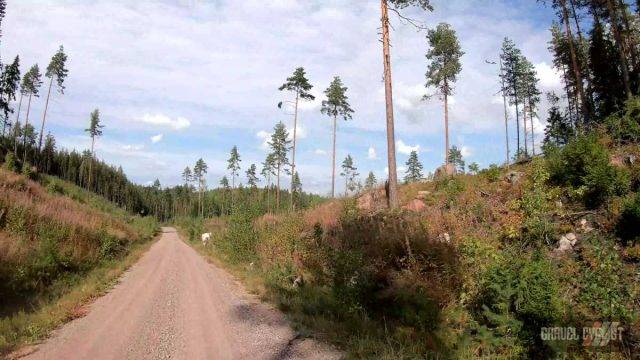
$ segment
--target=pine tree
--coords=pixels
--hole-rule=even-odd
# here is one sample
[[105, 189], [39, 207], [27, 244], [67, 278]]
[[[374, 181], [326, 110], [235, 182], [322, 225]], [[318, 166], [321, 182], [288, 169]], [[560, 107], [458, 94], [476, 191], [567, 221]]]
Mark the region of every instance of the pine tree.
[[[287, 78], [285, 83], [279, 88], [280, 92], [284, 90], [293, 92], [295, 94], [294, 109], [294, 117], [293, 140], [291, 168], [292, 177], [296, 172], [295, 168], [296, 166], [295, 160], [296, 152], [297, 133], [298, 111], [299, 100], [303, 100], [310, 101], [316, 98], [309, 92], [313, 87], [306, 77], [305, 71], [303, 67], [298, 67], [294, 72], [292, 76]], [[293, 180], [292, 178], [291, 187], [291, 203], [292, 209], [294, 208], [293, 195]], [[282, 108], [282, 101], [277, 105]]]
[[333, 80], [330, 85], [325, 91], [326, 99], [322, 101], [321, 112], [329, 116], [333, 119], [333, 140], [332, 163], [332, 197], [335, 197], [335, 182], [336, 150], [336, 141], [337, 121], [338, 115], [345, 121], [352, 118], [353, 109], [351, 108], [346, 95], [347, 87], [344, 87], [340, 78], [336, 76]]
[[[28, 95], [28, 103], [24, 129], [29, 125], [29, 121], [30, 109], [32, 97], [39, 97], [39, 89], [42, 83], [41, 78], [41, 74], [37, 64], [32, 66], [28, 72], [24, 75], [21, 87], [25, 93], [25, 95]], [[28, 152], [26, 144], [27, 139], [25, 135], [27, 133], [23, 133], [23, 146], [24, 148], [23, 163], [27, 163], [27, 156]]]
[[198, 185], [199, 199], [199, 213], [200, 217], [204, 217], [204, 192], [206, 188], [206, 182], [205, 177], [208, 171], [208, 166], [204, 160], [201, 158], [196, 161], [196, 163], [193, 168], [193, 172], [194, 180], [196, 180]]
[[449, 163], [454, 165], [459, 172], [464, 173], [465, 171], [465, 162], [463, 158], [461, 150], [456, 146], [452, 146], [449, 152], [448, 161]]
[[424, 166], [419, 161], [417, 152], [415, 150], [411, 152], [409, 157], [406, 163], [407, 169], [405, 175], [404, 181], [407, 183], [412, 183], [417, 182], [423, 179], [423, 175], [422, 171]]
[[[524, 55], [522, 59], [523, 69], [522, 80], [520, 84], [522, 88], [521, 92], [523, 99], [523, 114], [528, 114], [530, 126], [531, 145], [532, 153], [535, 157], [535, 136], [533, 120], [537, 115], [537, 109], [540, 99], [541, 92], [539, 89], [539, 80], [534, 66]], [[525, 145], [526, 143], [526, 116], [522, 116], [525, 121]], [[526, 151], [526, 144], [525, 146], [525, 153]]]
[[593, 78], [593, 82], [592, 86], [596, 115], [602, 119], [621, 108], [625, 99], [624, 88], [621, 79], [622, 78], [618, 64], [619, 60], [616, 53], [615, 45], [605, 32], [601, 23], [596, 16], [596, 21], [591, 32], [589, 48], [589, 64]]
[[430, 48], [426, 56], [431, 61], [426, 75], [427, 81], [426, 86], [429, 87], [433, 86], [437, 89], [437, 93], [442, 96], [444, 103], [445, 141], [445, 164], [449, 161], [446, 155], [449, 151], [449, 130], [448, 107], [448, 97], [453, 94], [453, 85], [456, 81], [461, 69], [460, 59], [464, 54], [461, 48], [455, 32], [449, 24], [441, 23], [434, 29], [429, 31], [427, 36]]
[[95, 151], [94, 147], [96, 138], [102, 136], [102, 130], [104, 126], [100, 122], [100, 114], [99, 109], [95, 109], [90, 116], [90, 121], [89, 128], [85, 129], [85, 132], [89, 133], [91, 140], [91, 145], [89, 169], [87, 187], [89, 189], [91, 189], [92, 183], [92, 175], [93, 165], [95, 157]]
[[193, 177], [191, 170], [189, 166], [186, 166], [182, 173], [182, 178], [184, 185], [185, 189], [190, 189], [190, 184], [192, 180], [192, 175]]
[[521, 147], [520, 136], [520, 127], [519, 106], [522, 96], [520, 82], [523, 76], [523, 68], [521, 51], [517, 48], [512, 40], [505, 38], [502, 45], [501, 55], [500, 56], [504, 69], [502, 76], [505, 88], [502, 90], [508, 98], [510, 104], [515, 105], [516, 120], [517, 148], [519, 153]]
[[370, 171], [365, 181], [365, 187], [367, 190], [371, 190], [375, 188], [377, 184], [377, 180], [374, 173], [371, 171]]
[[381, 0], [381, 20], [382, 32], [383, 54], [383, 62], [385, 89], [386, 124], [387, 130], [387, 153], [389, 173], [388, 184], [388, 199], [389, 207], [393, 209], [398, 207], [397, 180], [394, 121], [393, 106], [392, 80], [389, 30], [390, 26], [389, 15], [389, 3], [394, 7], [390, 9], [400, 15], [399, 11], [410, 6], [415, 6], [420, 8], [425, 11], [433, 11], [430, 0]]
[[59, 49], [52, 58], [46, 70], [45, 76], [50, 80], [42, 121], [40, 132], [40, 137], [38, 146], [38, 150], [41, 149], [44, 129], [51, 91], [54, 78], [55, 78], [58, 91], [63, 94], [65, 89], [64, 82], [68, 74], [68, 70], [66, 67], [67, 56], [64, 52], [64, 47], [60, 45]]
[[247, 184], [253, 189], [257, 187], [257, 182], [258, 184], [259, 180], [257, 176], [257, 169], [255, 164], [251, 164], [247, 171], [246, 172], [247, 180]]
[[347, 155], [342, 164], [342, 171], [340, 175], [345, 178], [345, 196], [348, 196], [349, 191], [355, 191], [357, 187], [357, 184], [355, 180], [359, 174], [356, 167], [355, 167], [353, 159], [351, 155]]
[[10, 65], [6, 66], [2, 69], [2, 73], [0, 77], [0, 110], [4, 116], [3, 125], [2, 136], [5, 136], [6, 127], [10, 125], [9, 120], [9, 114], [14, 112], [10, 105], [11, 101], [16, 100], [16, 93], [18, 90], [20, 80], [19, 57], [17, 56]]
[[474, 175], [478, 174], [479, 170], [479, 166], [476, 162], [472, 162], [474, 163], [469, 164], [468, 168], [470, 173]]
[[554, 93], [548, 93], [547, 96], [548, 101], [551, 106], [549, 110], [547, 122], [547, 126], [545, 130], [545, 137], [544, 141], [545, 145], [551, 145], [560, 146], [565, 145], [574, 134], [574, 130], [570, 119], [562, 114], [559, 107], [559, 97]]
[[270, 199], [271, 183], [272, 176], [275, 175], [275, 162], [273, 154], [268, 154], [265, 160], [262, 164], [261, 175], [266, 179], [266, 184], [267, 208], [270, 213], [271, 210], [271, 203]]
[[301, 195], [302, 191], [302, 184], [298, 173], [296, 172], [292, 177], [292, 183], [293, 181], [292, 190], [292, 194], [294, 194], [294, 199], [298, 198]]
[[232, 181], [232, 189], [235, 189], [235, 180], [239, 173], [240, 167], [240, 163], [241, 161], [237, 146], [234, 146], [231, 151], [230, 153], [230, 157], [227, 161], [228, 164], [227, 169], [231, 171]]
[[269, 145], [272, 151], [271, 153], [274, 166], [276, 170], [277, 183], [276, 188], [276, 208], [280, 210], [280, 175], [285, 166], [289, 164], [288, 153], [290, 148], [289, 145], [292, 141], [288, 139], [288, 133], [285, 126], [281, 121], [275, 127]]

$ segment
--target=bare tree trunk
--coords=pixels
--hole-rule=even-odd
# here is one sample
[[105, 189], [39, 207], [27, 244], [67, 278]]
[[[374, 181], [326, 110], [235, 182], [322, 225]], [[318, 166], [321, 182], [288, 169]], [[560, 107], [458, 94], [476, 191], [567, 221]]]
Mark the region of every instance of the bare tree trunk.
[[[622, 15], [622, 20], [625, 30], [627, 34], [631, 34], [632, 31], [627, 10], [628, 5], [622, 0], [617, 0], [620, 7]], [[632, 65], [629, 67], [634, 69], [638, 66], [638, 58], [636, 49], [635, 44], [630, 40], [632, 39], [631, 35], [627, 35], [628, 43], [627, 45], [629, 50], [629, 54], [631, 58]]]
[[521, 149], [520, 142], [520, 125], [519, 108], [519, 104], [517, 86], [517, 76], [512, 84], [514, 96], [514, 101], [516, 117], [516, 131], [517, 137], [516, 135], [517, 145], [516, 155], [519, 160], [521, 154], [520, 153]]
[[50, 79], [50, 83], [48, 88], [47, 99], [46, 97], [45, 107], [43, 115], [40, 133], [39, 135], [38, 152], [40, 152], [42, 145], [44, 129], [48, 107], [50, 96], [52, 85], [53, 75]]
[[91, 190], [92, 177], [92, 172], [94, 157], [95, 157], [94, 150], [95, 140], [95, 136], [92, 136], [91, 153], [91, 157], [89, 165], [89, 172], [88, 176], [87, 189], [90, 190]]
[[612, 1], [610, 0], [606, 0], [606, 2], [610, 17], [611, 21], [611, 28], [613, 32], [617, 47], [621, 63], [623, 79], [623, 83], [625, 88], [625, 94], [629, 100], [632, 96], [630, 84], [629, 70], [625, 53], [624, 43], [618, 29], [618, 21], [617, 10]]
[[23, 131], [23, 145], [24, 149], [23, 153], [23, 167], [26, 163], [27, 157], [27, 152], [26, 139], [27, 135], [26, 131], [25, 131], [29, 123], [30, 106], [32, 97], [31, 93], [29, 96], [28, 102], [27, 115], [26, 113], [25, 125]]
[[524, 141], [524, 145], [525, 157], [528, 157], [528, 147], [527, 126], [527, 105], [526, 100], [523, 104], [523, 127]]
[[295, 157], [296, 151], [297, 129], [298, 108], [299, 96], [299, 92], [296, 92], [296, 96], [294, 114], [294, 123], [293, 136], [292, 159], [292, 171], [291, 176], [290, 193], [291, 211], [295, 210], [294, 195], [293, 197], [294, 191], [294, 184], [293, 180], [295, 176]]
[[585, 101], [585, 97], [583, 87], [583, 82], [581, 73], [577, 58], [573, 40], [573, 37], [569, 21], [569, 17], [568, 10], [566, 4], [566, 0], [560, 0], [562, 8], [563, 14], [563, 20], [568, 43], [569, 45], [570, 53], [574, 75], [576, 80], [576, 87], [578, 92], [579, 98], [583, 112], [583, 117], [588, 119], [589, 115], [587, 102]]
[[446, 91], [444, 95], [444, 107], [445, 129], [445, 164], [449, 164], [449, 154], [450, 150], [449, 137], [449, 132], [448, 111], [448, 88], [445, 81], [445, 87]]
[[277, 176], [276, 195], [276, 210], [279, 210], [280, 208], [280, 164], [278, 164], [277, 169]]
[[392, 85], [390, 53], [389, 19], [388, 12], [387, 0], [381, 0], [381, 9], [382, 15], [381, 20], [382, 24], [383, 46], [383, 58], [384, 68], [385, 90], [386, 120], [387, 126], [387, 150], [389, 175], [388, 180], [388, 201], [390, 209], [397, 208], [398, 204], [397, 181], [394, 123]]
[[531, 99], [529, 99], [530, 117], [529, 116], [531, 128], [530, 134], [531, 132], [531, 141], [532, 155], [534, 156], [536, 155], [535, 144], [534, 124], [533, 123], [533, 113], [531, 105]]
[[510, 160], [509, 137], [508, 122], [508, 118], [507, 101], [505, 93], [505, 86], [503, 74], [503, 67], [501, 58], [499, 59], [502, 89], [502, 93], [504, 109], [505, 132], [506, 148], [506, 165], [509, 169]]
[[23, 94], [21, 90], [20, 95], [20, 97], [18, 111], [16, 119], [14, 126], [14, 154], [17, 158], [17, 152], [18, 132], [19, 122], [21, 111], [21, 106], [24, 94]]
[[336, 156], [336, 140], [337, 116], [334, 116], [333, 123], [333, 141], [332, 162], [332, 198], [335, 198], [335, 188]]

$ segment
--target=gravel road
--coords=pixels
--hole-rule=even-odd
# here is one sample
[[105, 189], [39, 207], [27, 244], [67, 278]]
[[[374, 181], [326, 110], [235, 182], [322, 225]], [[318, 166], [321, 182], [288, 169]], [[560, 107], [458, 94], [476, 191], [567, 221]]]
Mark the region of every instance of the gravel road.
[[50, 339], [36, 348], [26, 359], [335, 359], [342, 357], [340, 353], [325, 345], [310, 339], [299, 339], [280, 312], [250, 295], [225, 271], [209, 263], [188, 245], [181, 241], [174, 228], [163, 228], [163, 235], [130, 270], [125, 273], [113, 290], [93, 303], [85, 317], [74, 320], [57, 330]]

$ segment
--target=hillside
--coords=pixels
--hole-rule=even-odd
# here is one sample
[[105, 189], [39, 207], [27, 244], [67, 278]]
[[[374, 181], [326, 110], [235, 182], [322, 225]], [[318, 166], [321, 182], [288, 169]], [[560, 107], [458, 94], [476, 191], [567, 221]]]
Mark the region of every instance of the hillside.
[[0, 354], [20, 344], [39, 340], [59, 324], [78, 315], [81, 305], [104, 290], [133, 260], [135, 254], [142, 245], [153, 237], [158, 227], [155, 220], [131, 215], [105, 199], [54, 177], [40, 176], [38, 182], [0, 168]]
[[[225, 219], [199, 223], [181, 223], [198, 250], [229, 266], [255, 291], [284, 310], [303, 333], [330, 341], [357, 358], [422, 358], [432, 356], [459, 358], [548, 358], [568, 354], [577, 359], [590, 359], [605, 351], [612, 358], [629, 358], [640, 353], [639, 293], [640, 231], [640, 170], [638, 146], [614, 146], [605, 134], [580, 136], [561, 148], [547, 147], [546, 156], [505, 169], [493, 166], [475, 175], [463, 175], [401, 186], [402, 211], [388, 211], [384, 204], [384, 189], [367, 192], [356, 198], [331, 201], [304, 212], [256, 217], [240, 211]], [[622, 330], [622, 339], [602, 340], [611, 333], [583, 337], [583, 327], [591, 331], [607, 320]], [[580, 339], [551, 341], [543, 329], [568, 326], [576, 330]], [[204, 246], [200, 243], [199, 232], [213, 231], [213, 245]]]

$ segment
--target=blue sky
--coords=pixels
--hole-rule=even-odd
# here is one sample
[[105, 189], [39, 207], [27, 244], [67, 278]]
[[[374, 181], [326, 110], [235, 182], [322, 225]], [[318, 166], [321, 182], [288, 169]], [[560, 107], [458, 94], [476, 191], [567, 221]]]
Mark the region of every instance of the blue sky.
[[[47, 129], [55, 135], [60, 146], [82, 150], [90, 145], [84, 131], [93, 108], [100, 108], [105, 129], [97, 147], [97, 156], [111, 163], [121, 165], [132, 180], [144, 184], [159, 178], [163, 185], [179, 184], [181, 171], [202, 156], [209, 165], [208, 183], [215, 185], [225, 172], [229, 149], [236, 144], [241, 152], [243, 171], [252, 163], [261, 163], [267, 153], [263, 143], [278, 120], [292, 127], [292, 117], [275, 107], [278, 102], [292, 97], [276, 90], [298, 65], [306, 67], [317, 101], [301, 104], [297, 161], [303, 185], [308, 190], [325, 195], [330, 189], [331, 120], [319, 112], [323, 92], [335, 74], [342, 77], [355, 112], [353, 120], [338, 124], [338, 161], [351, 153], [361, 174], [372, 171], [380, 178], [385, 178], [386, 152], [381, 52], [379, 37], [379, 0], [246, 0], [119, 1], [109, 0], [9, 0], [1, 47], [4, 62], [19, 53], [23, 70], [37, 62], [44, 68], [59, 45], [64, 45], [69, 57], [69, 76], [65, 95], [53, 95]], [[432, 27], [445, 20], [457, 30], [464, 52], [463, 67], [450, 108], [451, 143], [461, 147], [468, 163], [475, 161], [484, 167], [504, 160], [504, 120], [496, 67], [485, 64], [485, 59], [496, 60], [502, 39], [510, 36], [537, 67], [543, 91], [560, 89], [559, 75], [552, 68], [547, 45], [553, 12], [533, 1], [479, 0], [434, 0], [435, 12], [427, 14], [411, 9], [405, 14]], [[425, 34], [393, 17], [392, 52], [398, 159], [401, 174], [409, 152], [416, 148], [427, 172], [443, 163], [443, 106], [437, 98], [422, 102], [422, 95], [433, 91], [424, 87], [427, 64]], [[44, 101], [43, 97], [33, 103], [31, 121], [40, 122]], [[539, 136], [545, 126], [543, 118], [534, 122]], [[542, 118], [547, 108], [544, 103], [540, 112]]]

